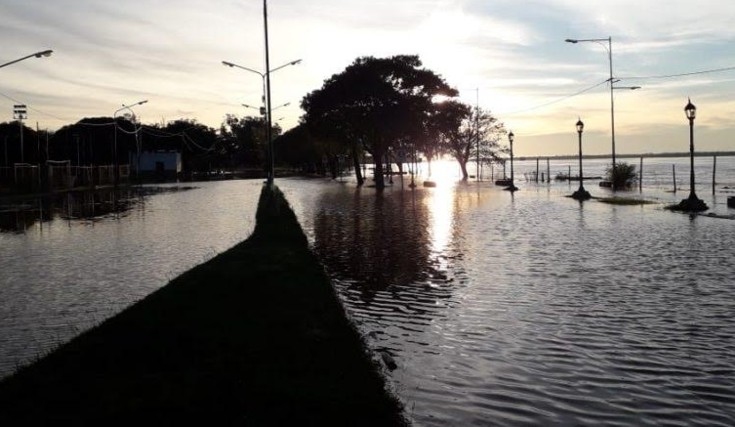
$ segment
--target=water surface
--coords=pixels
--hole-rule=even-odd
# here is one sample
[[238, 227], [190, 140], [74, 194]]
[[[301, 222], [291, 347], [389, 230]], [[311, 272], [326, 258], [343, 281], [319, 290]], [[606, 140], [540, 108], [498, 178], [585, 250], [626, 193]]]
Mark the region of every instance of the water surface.
[[[732, 425], [735, 421], [735, 303], [732, 298], [735, 224], [730, 220], [678, 214], [663, 210], [663, 205], [615, 206], [592, 201], [581, 204], [566, 197], [568, 184], [526, 184], [515, 196], [487, 183], [441, 184], [436, 188], [401, 189], [396, 184], [381, 194], [352, 185], [299, 180], [280, 181], [315, 249], [333, 276], [341, 298], [375, 350], [390, 353], [399, 365], [389, 376], [417, 425]], [[658, 191], [657, 196], [675, 201], [682, 196]]]

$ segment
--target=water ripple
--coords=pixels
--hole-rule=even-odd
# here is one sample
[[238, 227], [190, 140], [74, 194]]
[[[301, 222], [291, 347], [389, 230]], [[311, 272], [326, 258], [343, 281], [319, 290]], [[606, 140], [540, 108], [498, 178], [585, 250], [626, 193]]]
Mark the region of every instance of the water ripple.
[[[282, 183], [314, 247], [333, 276], [342, 301], [376, 348], [388, 348], [400, 366], [390, 375], [416, 425], [735, 425], [735, 304], [731, 299], [735, 232], [729, 222], [671, 214], [655, 206], [623, 207], [593, 203], [579, 204], [554, 191], [528, 190], [510, 195], [485, 184], [455, 187], [447, 194], [440, 188], [401, 192], [389, 189], [382, 194], [308, 181]], [[436, 236], [450, 236], [437, 246]]]

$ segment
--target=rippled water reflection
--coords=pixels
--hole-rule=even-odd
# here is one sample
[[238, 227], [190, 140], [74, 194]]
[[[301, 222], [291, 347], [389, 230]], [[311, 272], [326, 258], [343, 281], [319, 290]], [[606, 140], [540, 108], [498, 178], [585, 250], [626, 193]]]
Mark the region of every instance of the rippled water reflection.
[[183, 191], [176, 185], [162, 189], [149, 187], [143, 192], [68, 194], [53, 202], [34, 200], [0, 208], [0, 244], [0, 377], [9, 374], [14, 368], [46, 352], [164, 285], [179, 274], [242, 241], [252, 232], [259, 193], [263, 184], [259, 180], [197, 183], [194, 189]]
[[334, 277], [342, 299], [375, 349], [391, 353], [400, 366], [390, 375], [417, 425], [598, 425], [733, 425], [735, 421], [735, 305], [733, 298], [735, 223], [729, 220], [681, 215], [662, 210], [662, 205], [614, 206], [592, 201], [584, 204], [562, 197], [568, 186], [528, 186], [513, 196], [485, 183], [411, 190], [389, 189], [382, 195], [350, 185], [300, 180], [282, 180], [279, 185], [292, 203], [314, 247]]

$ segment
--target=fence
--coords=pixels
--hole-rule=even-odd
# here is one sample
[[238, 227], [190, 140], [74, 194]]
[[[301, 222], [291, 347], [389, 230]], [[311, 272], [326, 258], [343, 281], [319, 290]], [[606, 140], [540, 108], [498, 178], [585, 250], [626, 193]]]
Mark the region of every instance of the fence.
[[[42, 168], [37, 165], [16, 163], [11, 167], [0, 167], [0, 193], [15, 194], [34, 193], [44, 191], [62, 191], [80, 188], [94, 188], [100, 186], [111, 186], [115, 184], [114, 165], [80, 166], [71, 166], [71, 161], [47, 161], [46, 167]], [[119, 166], [118, 182], [127, 182], [130, 177], [131, 166], [127, 164]]]

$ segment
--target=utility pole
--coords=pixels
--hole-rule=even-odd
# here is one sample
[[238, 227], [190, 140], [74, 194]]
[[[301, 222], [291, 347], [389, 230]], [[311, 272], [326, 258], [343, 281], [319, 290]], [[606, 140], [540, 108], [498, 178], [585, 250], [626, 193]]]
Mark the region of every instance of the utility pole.
[[20, 132], [20, 143], [21, 159], [21, 163], [24, 163], [24, 141], [23, 122], [27, 117], [27, 109], [25, 104], [14, 104], [14, 119], [18, 120], [19, 124]]

